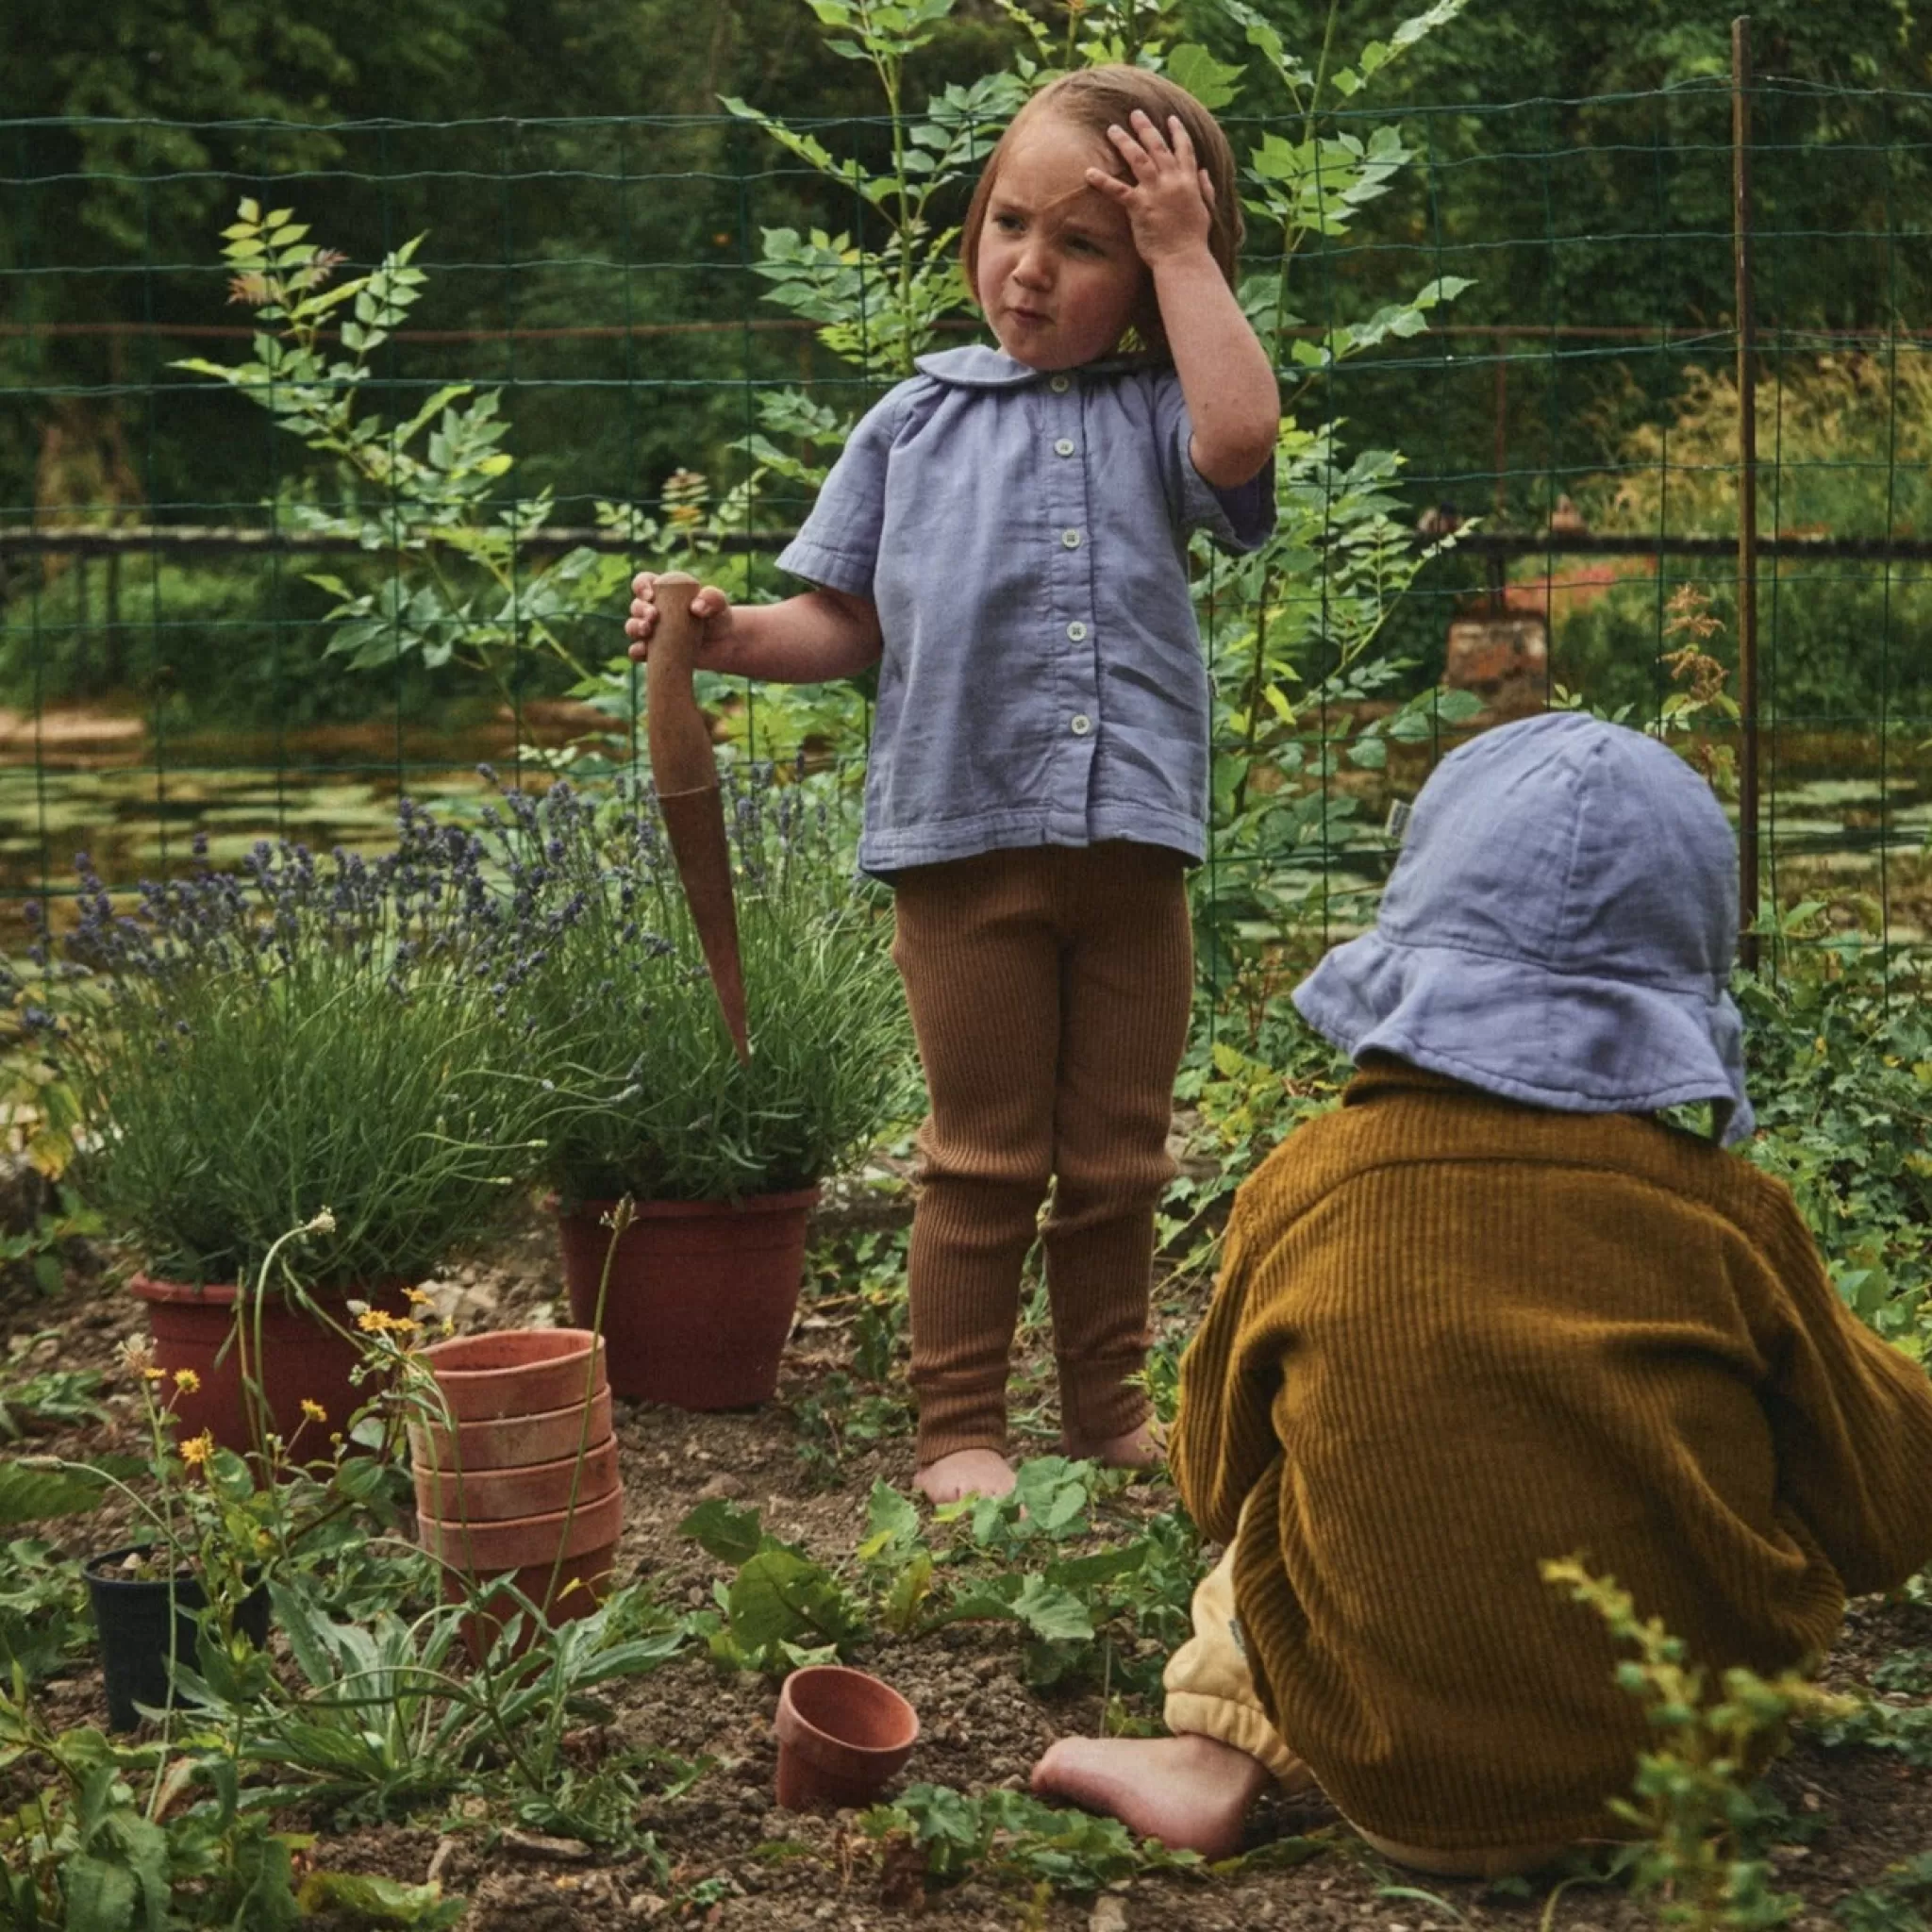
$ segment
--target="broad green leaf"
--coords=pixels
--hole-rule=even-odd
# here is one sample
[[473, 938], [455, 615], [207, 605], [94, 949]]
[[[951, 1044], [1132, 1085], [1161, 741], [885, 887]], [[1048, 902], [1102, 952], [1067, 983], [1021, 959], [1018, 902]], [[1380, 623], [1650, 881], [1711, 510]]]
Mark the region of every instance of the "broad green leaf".
[[727, 1608], [732, 1637], [745, 1651], [755, 1654], [782, 1643], [816, 1638], [841, 1646], [864, 1635], [864, 1623], [858, 1607], [824, 1567], [780, 1546], [763, 1550], [743, 1566], [728, 1591]]
[[466, 1899], [443, 1897], [440, 1880], [415, 1885], [381, 1876], [317, 1870], [306, 1874], [296, 1897], [305, 1917], [333, 1910], [352, 1915], [358, 1923], [379, 1927], [442, 1928], [458, 1925], [469, 1909]]
[[910, 1500], [883, 1480], [875, 1480], [868, 1502], [867, 1537], [858, 1553], [862, 1560], [871, 1560], [889, 1549], [917, 1542], [920, 1529], [918, 1509]]
[[1028, 1574], [1012, 1603], [1012, 1613], [1037, 1637], [1048, 1641], [1083, 1641], [1091, 1639], [1095, 1630], [1089, 1608], [1070, 1591], [1047, 1582], [1042, 1576]]
[[756, 1508], [741, 1508], [723, 1499], [714, 1499], [695, 1507], [678, 1525], [679, 1534], [694, 1539], [708, 1553], [726, 1562], [742, 1565], [758, 1553], [763, 1540], [759, 1513]]
[[108, 1485], [107, 1477], [91, 1471], [20, 1460], [0, 1463], [0, 1526], [88, 1511], [97, 1507]]
[[1235, 97], [1245, 71], [1240, 66], [1220, 61], [1205, 47], [1193, 42], [1185, 42], [1174, 48], [1165, 58], [1164, 70], [1167, 76], [1182, 87], [1211, 110], [1225, 105]]
[[884, 1612], [889, 1627], [903, 1634], [911, 1629], [931, 1590], [934, 1571], [933, 1557], [927, 1550], [920, 1548], [894, 1579], [884, 1605]]
[[67, 1906], [66, 1924], [77, 1932], [84, 1927], [89, 1932], [127, 1932], [133, 1925], [138, 1889], [134, 1874], [124, 1865], [85, 1854], [71, 1857], [62, 1868], [61, 1882]]

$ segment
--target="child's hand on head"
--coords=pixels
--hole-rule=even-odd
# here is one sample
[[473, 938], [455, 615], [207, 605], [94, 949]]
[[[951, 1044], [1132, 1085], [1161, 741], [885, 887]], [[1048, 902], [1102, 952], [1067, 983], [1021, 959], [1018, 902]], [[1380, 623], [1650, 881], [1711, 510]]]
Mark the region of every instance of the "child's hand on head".
[[[641, 573], [632, 580], [633, 600], [625, 628], [629, 639], [628, 655], [633, 661], [643, 662], [648, 658], [650, 641], [658, 622], [658, 577], [653, 573]], [[707, 584], [693, 593], [688, 607], [691, 615], [702, 622], [699, 649], [708, 649], [724, 641], [731, 634], [733, 611], [729, 599], [721, 589]]]
[[1208, 249], [1214, 192], [1207, 170], [1199, 165], [1191, 138], [1179, 118], [1171, 116], [1165, 136], [1144, 110], [1133, 110], [1130, 129], [1110, 125], [1108, 136], [1133, 174], [1133, 181], [1124, 181], [1096, 166], [1087, 169], [1087, 182], [1117, 204], [1127, 216], [1137, 252], [1150, 269], [1160, 261]]

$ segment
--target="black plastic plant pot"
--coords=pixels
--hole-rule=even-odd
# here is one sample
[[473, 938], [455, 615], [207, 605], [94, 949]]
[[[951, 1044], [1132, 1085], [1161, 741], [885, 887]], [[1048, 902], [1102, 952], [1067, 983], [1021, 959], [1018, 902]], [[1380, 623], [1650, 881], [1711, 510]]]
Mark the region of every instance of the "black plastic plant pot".
[[[121, 1568], [130, 1556], [149, 1557], [149, 1549], [118, 1550], [92, 1559], [85, 1567], [93, 1616], [100, 1638], [109, 1729], [119, 1731], [134, 1729], [142, 1720], [137, 1705], [164, 1709], [171, 1702], [171, 1667], [175, 1658], [192, 1665], [196, 1654], [197, 1614], [207, 1601], [199, 1582], [189, 1573], [179, 1573], [174, 1579], [131, 1577]], [[237, 1607], [236, 1625], [259, 1648], [265, 1646], [270, 1606], [265, 1590], [257, 1589]], [[170, 1595], [173, 1599], [173, 1647], [170, 1651]]]

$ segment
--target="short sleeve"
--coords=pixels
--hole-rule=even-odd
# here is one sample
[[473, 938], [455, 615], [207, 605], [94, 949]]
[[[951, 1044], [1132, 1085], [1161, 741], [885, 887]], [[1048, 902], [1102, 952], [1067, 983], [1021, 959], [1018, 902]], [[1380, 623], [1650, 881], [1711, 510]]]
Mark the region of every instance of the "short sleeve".
[[1154, 406], [1170, 503], [1182, 529], [1205, 528], [1216, 542], [1234, 553], [1256, 551], [1274, 531], [1275, 521], [1275, 464], [1273, 455], [1255, 476], [1230, 489], [1222, 489], [1202, 478], [1191, 458], [1192, 424], [1177, 376], [1168, 373], [1161, 379]]
[[806, 522], [776, 559], [779, 568], [825, 589], [871, 597], [885, 508], [889, 461], [906, 397], [913, 384], [902, 384], [880, 401], [858, 424], [825, 480]]

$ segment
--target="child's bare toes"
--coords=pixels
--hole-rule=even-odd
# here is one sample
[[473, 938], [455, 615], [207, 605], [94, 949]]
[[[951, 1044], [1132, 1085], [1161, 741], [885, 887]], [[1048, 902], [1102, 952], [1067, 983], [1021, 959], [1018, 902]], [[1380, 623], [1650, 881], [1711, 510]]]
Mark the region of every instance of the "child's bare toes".
[[945, 1456], [915, 1472], [914, 1486], [935, 1505], [956, 1502], [974, 1496], [1002, 1497], [1011, 1492], [1016, 1483], [1015, 1472], [1003, 1457], [989, 1449], [967, 1449]]

